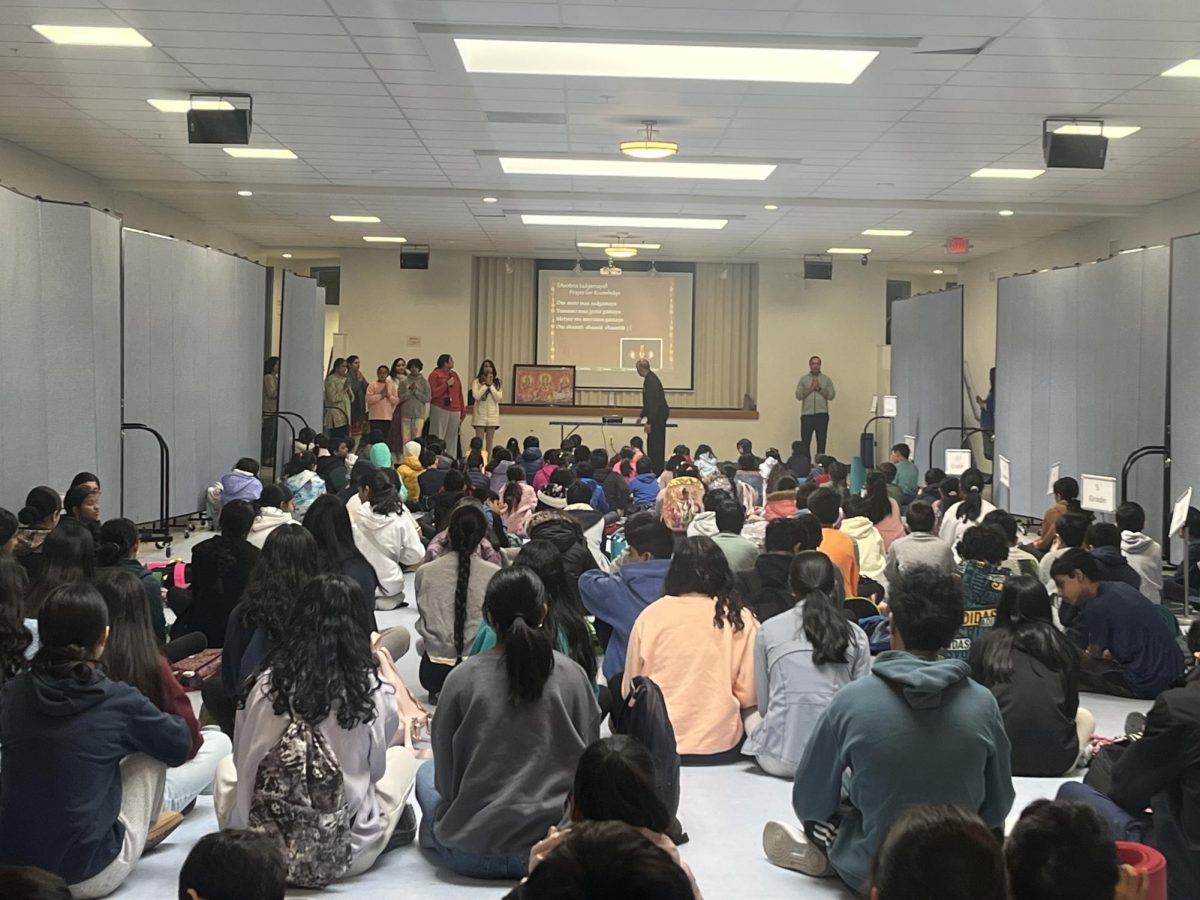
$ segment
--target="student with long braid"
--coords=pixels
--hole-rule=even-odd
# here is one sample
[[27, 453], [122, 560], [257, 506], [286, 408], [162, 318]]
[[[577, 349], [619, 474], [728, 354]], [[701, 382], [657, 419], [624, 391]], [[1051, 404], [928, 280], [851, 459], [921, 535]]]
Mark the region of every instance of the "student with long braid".
[[419, 672], [421, 684], [429, 691], [431, 702], [435, 702], [447, 675], [467, 656], [481, 621], [484, 593], [488, 584], [500, 567], [481, 558], [476, 552], [487, 530], [487, 522], [481, 508], [473, 503], [466, 503], [452, 512], [448, 532], [450, 552], [418, 569], [416, 576], [417, 605], [419, 616], [415, 627], [425, 642]]

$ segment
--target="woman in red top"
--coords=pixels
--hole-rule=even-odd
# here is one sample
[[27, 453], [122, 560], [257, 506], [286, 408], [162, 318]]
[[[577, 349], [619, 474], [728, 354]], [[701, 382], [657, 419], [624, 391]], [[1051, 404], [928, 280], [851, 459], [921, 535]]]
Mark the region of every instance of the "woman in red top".
[[203, 792], [211, 786], [219, 760], [232, 753], [232, 741], [216, 726], [200, 728], [187, 695], [175, 677], [168, 662], [159, 651], [148, 613], [146, 592], [140, 579], [128, 569], [101, 569], [95, 584], [108, 609], [110, 633], [101, 660], [108, 675], [113, 681], [122, 681], [139, 690], [160, 710], [184, 718], [192, 735], [192, 747], [187, 761], [181, 766], [167, 770], [162, 805], [163, 812], [182, 812]]
[[456, 455], [458, 435], [464, 413], [464, 403], [461, 379], [454, 369], [454, 359], [448, 354], [442, 354], [438, 359], [436, 368], [428, 377], [431, 393], [429, 436], [438, 438], [442, 441], [450, 455]]

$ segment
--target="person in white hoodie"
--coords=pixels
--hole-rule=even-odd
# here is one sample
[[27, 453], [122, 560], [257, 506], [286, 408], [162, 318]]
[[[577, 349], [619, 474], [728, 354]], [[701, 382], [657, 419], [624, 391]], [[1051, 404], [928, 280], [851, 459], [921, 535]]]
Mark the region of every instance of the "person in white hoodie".
[[887, 559], [883, 540], [878, 530], [867, 515], [867, 501], [860, 497], [852, 495], [843, 500], [843, 518], [839, 530], [849, 535], [855, 541], [858, 555], [860, 575], [882, 583]]
[[1145, 511], [1140, 504], [1130, 501], [1121, 504], [1116, 511], [1116, 524], [1121, 530], [1121, 551], [1129, 564], [1141, 578], [1140, 593], [1156, 604], [1161, 603], [1163, 583], [1163, 561], [1161, 545], [1142, 532], [1145, 526]]
[[265, 486], [260, 497], [258, 510], [247, 539], [249, 543], [261, 550], [267, 538], [276, 528], [286, 525], [299, 526], [293, 516], [294, 508], [292, 494], [285, 484], [279, 483]]
[[733, 495], [727, 491], [719, 489], [707, 491], [704, 496], [704, 510], [696, 515], [688, 526], [686, 533], [687, 537], [703, 536], [712, 537], [720, 532], [716, 520], [716, 510], [723, 502], [734, 501]]
[[995, 506], [983, 498], [984, 479], [982, 473], [977, 469], [972, 468], [964, 471], [960, 477], [960, 489], [963, 500], [952, 505], [946, 509], [942, 519], [939, 535], [954, 551], [956, 561], [961, 562], [957, 547], [962, 537], [969, 528], [982, 524], [984, 517], [995, 510]]
[[386, 470], [375, 469], [364, 478], [358, 495], [361, 502], [350, 511], [356, 546], [374, 569], [379, 583], [376, 599], [376, 610], [389, 610], [408, 605], [405, 599], [405, 566], [415, 566], [424, 559], [425, 552], [418, 525], [410, 512], [404, 507], [392, 478]]

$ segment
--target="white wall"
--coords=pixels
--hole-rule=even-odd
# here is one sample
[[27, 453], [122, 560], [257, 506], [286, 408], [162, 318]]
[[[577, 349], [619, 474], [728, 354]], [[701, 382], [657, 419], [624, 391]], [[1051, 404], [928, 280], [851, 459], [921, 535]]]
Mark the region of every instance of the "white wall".
[[0, 139], [0, 183], [26, 194], [59, 201], [85, 203], [123, 215], [125, 226], [168, 235], [260, 261], [263, 255], [258, 245], [230, 232], [133, 193], [115, 191], [105, 182], [81, 171], [61, 164], [10, 142]]
[[[887, 374], [877, 347], [884, 341], [886, 267], [860, 265], [855, 261], [835, 264], [834, 280], [827, 282], [804, 282], [797, 261], [772, 261], [760, 263], [759, 294], [758, 421], [677, 419], [667, 444], [710, 442], [720, 455], [732, 455], [737, 438], [750, 435], [757, 447], [777, 446], [784, 450], [799, 436], [799, 411], [793, 390], [811, 355], [820, 355], [839, 392], [833, 407], [829, 450], [844, 460], [857, 452], [859, 431], [869, 415], [870, 400]], [[422, 358], [428, 373], [442, 352], [451, 353], [464, 376], [474, 370], [474, 361], [468, 359], [472, 253], [435, 251], [428, 270], [401, 270], [396, 250], [352, 249], [342, 253], [340, 331], [347, 335], [347, 349], [362, 356], [364, 372], [397, 356]], [[547, 426], [548, 414], [505, 417], [498, 435], [502, 438], [538, 434], [544, 446], [557, 446], [559, 429]], [[632, 428], [611, 429], [608, 436], [618, 447], [634, 433]], [[586, 429], [585, 441], [599, 444], [599, 429]], [[511, 361], [499, 361], [502, 372]], [[880, 440], [890, 437], [883, 427]]]

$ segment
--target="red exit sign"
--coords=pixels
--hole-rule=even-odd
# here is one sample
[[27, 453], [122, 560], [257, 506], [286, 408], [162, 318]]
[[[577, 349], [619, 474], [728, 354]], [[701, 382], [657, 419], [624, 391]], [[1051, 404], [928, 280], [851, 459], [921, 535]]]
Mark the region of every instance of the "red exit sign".
[[953, 254], [964, 254], [968, 252], [971, 246], [968, 238], [964, 237], [951, 237], [947, 239], [945, 246], [948, 253]]

